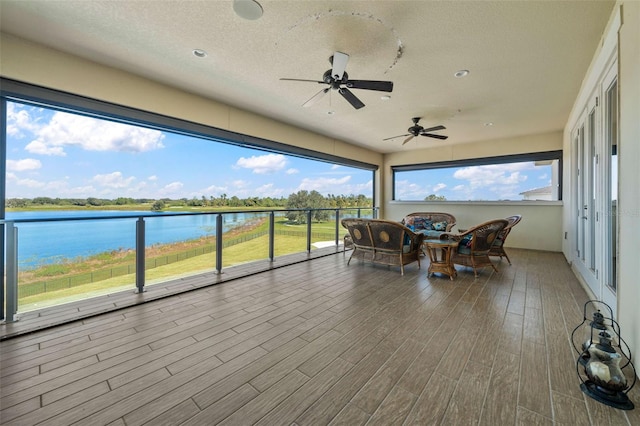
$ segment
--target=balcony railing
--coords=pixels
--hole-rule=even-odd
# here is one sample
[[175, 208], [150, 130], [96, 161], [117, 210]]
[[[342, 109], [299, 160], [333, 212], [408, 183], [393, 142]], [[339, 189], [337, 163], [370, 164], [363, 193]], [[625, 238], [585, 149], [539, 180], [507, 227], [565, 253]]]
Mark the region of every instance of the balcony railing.
[[[145, 286], [152, 284], [147, 275], [147, 271], [202, 255], [205, 264], [215, 268], [215, 273], [222, 274], [224, 267], [232, 266], [239, 248], [246, 252], [252, 249], [243, 247], [254, 241], [260, 241], [259, 247], [266, 249], [259, 259], [273, 261], [277, 258], [276, 246], [280, 255], [302, 252], [301, 238], [307, 253], [311, 252], [314, 242], [322, 240], [339, 246], [344, 233], [339, 222], [344, 217], [377, 217], [377, 208], [365, 207], [348, 208], [299, 209], [285, 210], [251, 210], [189, 213], [164, 213], [124, 214], [120, 215], [4, 220], [0, 221], [5, 237], [5, 282], [3, 287], [6, 308], [2, 319], [8, 322], [14, 322], [20, 309], [20, 300], [64, 289], [92, 284], [119, 276], [134, 280], [127, 285], [137, 293], [145, 291]], [[167, 231], [161, 226], [155, 226], [150, 232], [148, 224], [174, 217], [176, 222], [196, 218], [207, 224], [205, 234], [181, 251], [175, 248], [182, 242], [174, 242], [169, 253], [164, 253], [162, 245], [154, 256], [148, 257], [159, 244], [152, 242]], [[56, 229], [58, 234], [73, 234], [75, 229], [86, 234], [69, 237], [82, 242], [87, 249], [82, 255], [74, 256], [56, 254], [47, 258], [44, 265], [19, 256], [21, 238], [36, 241], [50, 252], [52, 248], [59, 248], [62, 253], [67, 242], [53, 238], [46, 230]], [[116, 224], [128, 237], [131, 247], [92, 248], [91, 244], [96, 235], [109, 234]], [[130, 251], [135, 251], [132, 261], [105, 267], [92, 267], [93, 257], [107, 257]], [[283, 217], [292, 211], [304, 215], [306, 224], [291, 230], [276, 227], [276, 217]], [[250, 230], [229, 226], [226, 220], [240, 214], [257, 218]], [[92, 270], [73, 273], [62, 271], [70, 262], [83, 263]], [[320, 212], [333, 217], [327, 222], [322, 222], [322, 229], [318, 229], [321, 224], [313, 218]], [[152, 283], [172, 281], [175, 277], [166, 276]], [[31, 275], [29, 283], [19, 281], [26, 273]], [[32, 271], [44, 269], [54, 272], [36, 274]], [[87, 293], [74, 299], [92, 297], [91, 292]], [[193, 275], [203, 272], [197, 268], [189, 274]], [[32, 309], [41, 308], [41, 304], [31, 304]], [[91, 224], [91, 232], [81, 230], [87, 228], [87, 223]], [[112, 290], [121, 292], [122, 286]], [[39, 229], [37, 236], [32, 229]], [[245, 255], [240, 262], [247, 262]], [[64, 298], [59, 303], [67, 303]], [[251, 258], [248, 262], [259, 260]], [[236, 254], [228, 254], [235, 250]]]

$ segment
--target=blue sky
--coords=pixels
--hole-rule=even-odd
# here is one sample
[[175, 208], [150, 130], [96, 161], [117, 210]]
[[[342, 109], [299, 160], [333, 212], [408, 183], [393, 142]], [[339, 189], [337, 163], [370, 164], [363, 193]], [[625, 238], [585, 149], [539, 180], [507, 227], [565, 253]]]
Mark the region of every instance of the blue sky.
[[300, 190], [315, 190], [324, 195], [372, 195], [372, 175], [370, 171], [244, 148], [138, 127], [15, 103], [7, 103], [7, 198], [33, 198], [39, 196], [67, 198], [167, 198], [220, 197], [223, 193], [228, 197], [286, 197]]

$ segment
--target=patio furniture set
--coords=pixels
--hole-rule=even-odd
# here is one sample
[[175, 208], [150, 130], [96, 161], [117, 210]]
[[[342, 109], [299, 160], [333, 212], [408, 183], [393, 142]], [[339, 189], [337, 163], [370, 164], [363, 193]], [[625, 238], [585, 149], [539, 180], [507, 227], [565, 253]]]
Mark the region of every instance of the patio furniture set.
[[430, 260], [428, 276], [439, 273], [449, 276], [451, 280], [457, 275], [456, 264], [472, 268], [477, 278], [479, 269], [490, 265], [497, 273], [497, 269], [489, 257], [504, 257], [511, 264], [504, 247], [505, 242], [513, 227], [521, 221], [522, 215], [516, 215], [501, 219], [490, 220], [467, 229], [458, 229], [458, 233], [451, 232], [457, 221], [452, 214], [435, 212], [416, 212], [405, 216], [401, 222], [387, 220], [354, 218], [343, 219], [341, 223], [349, 231], [345, 239], [345, 248], [350, 247], [354, 248], [347, 264], [353, 259], [391, 266], [400, 266], [401, 274], [404, 275], [404, 266], [416, 261], [420, 268], [420, 256], [427, 254]]

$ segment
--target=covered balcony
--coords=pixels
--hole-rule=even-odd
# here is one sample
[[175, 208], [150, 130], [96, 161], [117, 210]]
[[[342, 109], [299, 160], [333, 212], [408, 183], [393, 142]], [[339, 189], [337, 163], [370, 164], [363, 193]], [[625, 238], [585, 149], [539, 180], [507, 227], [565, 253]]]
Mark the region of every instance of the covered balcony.
[[[619, 411], [581, 393], [572, 332], [583, 320], [583, 304], [592, 299], [609, 302], [636, 364], [640, 350], [638, 265], [640, 225], [637, 160], [640, 152], [640, 3], [630, 0], [590, 2], [332, 2], [260, 1], [266, 14], [256, 20], [237, 15], [232, 2], [133, 2], [0, 1], [0, 57], [2, 198], [8, 185], [6, 103], [16, 101], [192, 135], [365, 168], [371, 172], [375, 217], [396, 221], [414, 211], [445, 211], [456, 216], [460, 228], [521, 213], [523, 220], [506, 245], [511, 263], [496, 259], [497, 272], [485, 266], [475, 278], [473, 270], [457, 266], [457, 277], [427, 276], [428, 258], [406, 266], [402, 276], [398, 268], [352, 261], [340, 243], [345, 231], [336, 226], [331, 245], [223, 268], [213, 256], [210, 269], [149, 285], [137, 278], [126, 290], [19, 313], [8, 285], [17, 273], [11, 262], [4, 262], [0, 328], [0, 423], [10, 425], [165, 425], [192, 424], [330, 425], [530, 424], [640, 425], [640, 410]], [[541, 162], [552, 162], [551, 193], [521, 201], [468, 199], [442, 202], [435, 198], [403, 199], [397, 192], [398, 175], [431, 168], [472, 165], [522, 156]], [[344, 89], [356, 79], [343, 84], [329, 73], [330, 87], [312, 93], [295, 79], [319, 78], [340, 49], [349, 50], [351, 77], [395, 81], [393, 96], [360, 95], [367, 105]], [[446, 123], [448, 140], [418, 137], [430, 127], [442, 138], [440, 123]], [[0, 208], [5, 244], [10, 241], [3, 204]], [[640, 385], [627, 394], [636, 407], [640, 404]], [[414, 116], [424, 127], [404, 130]], [[637, 379], [628, 365], [624, 371], [630, 384]], [[145, 257], [139, 257], [136, 270], [144, 270]], [[193, 42], [207, 41], [209, 53]], [[3, 257], [13, 260], [9, 243]]]

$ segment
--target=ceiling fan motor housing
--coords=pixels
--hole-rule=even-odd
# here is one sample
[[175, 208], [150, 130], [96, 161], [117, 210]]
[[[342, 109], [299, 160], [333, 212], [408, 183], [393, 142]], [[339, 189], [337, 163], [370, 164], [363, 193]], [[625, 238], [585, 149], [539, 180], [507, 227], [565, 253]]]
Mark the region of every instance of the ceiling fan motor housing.
[[418, 136], [419, 134], [423, 129], [423, 127], [418, 125], [416, 125], [408, 128], [408, 132], [415, 136]]
[[348, 81], [348, 75], [345, 71], [343, 74], [342, 79], [339, 80], [335, 78], [332, 74], [332, 70], [330, 69], [324, 73], [323, 77], [323, 81], [328, 84], [332, 85], [332, 89], [336, 90], [340, 88], [339, 86], [342, 84], [346, 84]]

